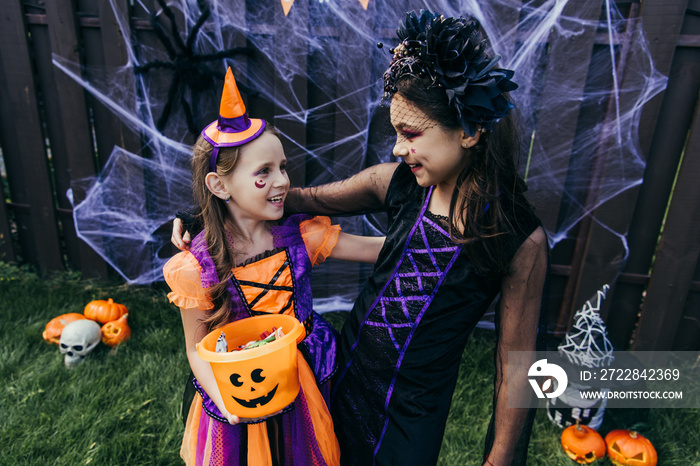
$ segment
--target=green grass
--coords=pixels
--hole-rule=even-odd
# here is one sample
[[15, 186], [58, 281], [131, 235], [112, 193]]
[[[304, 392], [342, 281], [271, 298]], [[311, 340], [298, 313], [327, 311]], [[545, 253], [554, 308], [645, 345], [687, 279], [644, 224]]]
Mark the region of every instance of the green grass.
[[[3, 382], [0, 397], [0, 439], [2, 464], [103, 465], [163, 465], [178, 464], [182, 425], [179, 414], [182, 393], [188, 369], [183, 350], [182, 330], [178, 311], [169, 304], [162, 289], [82, 281], [76, 274], [65, 274], [43, 281], [29, 272], [0, 263], [0, 377]], [[133, 331], [132, 338], [114, 350], [101, 343], [84, 363], [72, 370], [66, 368], [57, 345], [48, 344], [40, 337], [45, 325], [52, 317], [69, 312], [81, 312], [89, 300], [109, 298], [126, 305], [130, 310], [129, 323]]]
[[[41, 280], [29, 270], [0, 262], [0, 377], [3, 382], [0, 395], [0, 443], [2, 464], [35, 465], [180, 465], [179, 448], [183, 428], [180, 416], [182, 391], [188, 371], [179, 312], [168, 302], [164, 286], [142, 287], [80, 279], [79, 274], [65, 273]], [[477, 329], [466, 349], [441, 452], [440, 465], [478, 465], [491, 408], [492, 360], [493, 336], [491, 332]], [[132, 338], [113, 350], [102, 344], [77, 368], [70, 370], [65, 367], [57, 346], [45, 343], [40, 337], [45, 325], [52, 317], [69, 312], [81, 312], [89, 300], [110, 298], [129, 307]], [[700, 410], [607, 410], [601, 433], [617, 428], [634, 428], [652, 440], [659, 452], [659, 465], [700, 465]], [[553, 425], [542, 410], [538, 414], [530, 446], [529, 465], [574, 465], [563, 453], [559, 441], [560, 429]], [[336, 327], [342, 326], [343, 313], [326, 314]], [[612, 464], [605, 460], [597, 464]]]

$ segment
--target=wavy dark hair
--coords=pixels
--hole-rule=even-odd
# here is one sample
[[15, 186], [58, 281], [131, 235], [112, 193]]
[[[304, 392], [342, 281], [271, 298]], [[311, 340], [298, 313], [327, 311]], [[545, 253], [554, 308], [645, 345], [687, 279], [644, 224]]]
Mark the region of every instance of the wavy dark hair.
[[[195, 144], [191, 162], [192, 186], [195, 203], [200, 205], [199, 219], [203, 227], [209, 254], [214, 262], [219, 282], [206, 291], [214, 305], [214, 309], [208, 312], [206, 318], [202, 320], [209, 331], [228, 323], [231, 319], [231, 298], [227, 286], [228, 281], [232, 278], [237, 256], [236, 252], [227, 238], [227, 233], [235, 237], [240, 236], [240, 230], [228, 212], [225, 201], [213, 195], [206, 185], [205, 179], [209, 171], [209, 165], [213, 146], [200, 135]], [[238, 160], [242, 146], [220, 148], [216, 166], [216, 173], [223, 177], [230, 174], [234, 169]], [[279, 133], [272, 125], [266, 124], [265, 132], [269, 132], [279, 137]]]
[[[512, 256], [518, 243], [527, 229], [518, 219], [524, 213], [533, 211], [524, 194], [527, 188], [523, 178], [519, 175], [517, 164], [521, 146], [515, 118], [512, 111], [507, 116], [493, 123], [491, 130], [481, 133], [477, 144], [468, 151], [469, 162], [459, 175], [450, 203], [449, 231], [453, 240], [464, 245], [475, 266], [486, 275], [507, 275]], [[396, 92], [445, 129], [452, 130], [461, 129], [458, 112], [449, 102], [444, 88], [434, 87], [428, 80], [406, 74], [396, 82]]]

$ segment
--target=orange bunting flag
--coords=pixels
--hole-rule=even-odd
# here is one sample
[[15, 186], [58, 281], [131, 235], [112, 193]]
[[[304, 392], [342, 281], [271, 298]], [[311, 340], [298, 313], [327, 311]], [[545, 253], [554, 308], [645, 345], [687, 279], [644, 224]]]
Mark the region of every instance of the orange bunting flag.
[[365, 11], [366, 9], [367, 11], [369, 0], [359, 0]]
[[294, 2], [294, 0], [281, 0], [281, 2], [284, 12], [285, 16], [287, 16]]

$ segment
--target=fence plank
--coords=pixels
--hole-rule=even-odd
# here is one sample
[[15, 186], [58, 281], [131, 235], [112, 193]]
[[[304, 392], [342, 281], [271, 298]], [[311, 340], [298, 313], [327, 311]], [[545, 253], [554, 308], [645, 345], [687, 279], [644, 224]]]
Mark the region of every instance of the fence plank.
[[[656, 138], [651, 146], [643, 185], [638, 189], [639, 193], [629, 232], [629, 240], [630, 256], [624, 269], [624, 273], [648, 274], [657, 245], [658, 238], [681, 155], [686, 141], [688, 130], [692, 123], [695, 101], [687, 96], [696, 96], [700, 90], [700, 53], [694, 50], [682, 49], [677, 51], [670, 75], [670, 80], [660, 112]], [[609, 314], [610, 337], [613, 341], [626, 344], [630, 340], [641, 302], [645, 286], [620, 283], [614, 292], [611, 305], [615, 312]]]
[[[87, 105], [82, 87], [62, 72], [55, 70], [51, 64], [49, 55], [47, 63], [48, 67], [42, 75], [42, 90], [46, 98], [47, 111], [46, 116], [54, 164], [58, 206], [66, 213], [61, 220], [63, 228], [67, 257], [70, 265], [87, 276], [107, 277], [107, 267], [104, 261], [84, 242], [77, 237], [72, 217], [71, 205], [65, 193], [71, 187], [72, 181], [94, 176], [96, 172]], [[76, 63], [80, 62], [77, 32], [72, 2], [67, 0], [46, 3], [50, 52]], [[73, 194], [75, 203], [83, 201], [85, 193], [78, 189], [73, 189]]]
[[[496, 51], [507, 61], [513, 60], [514, 56], [518, 34], [518, 26], [520, 15], [520, 9], [516, 8], [511, 5], [503, 5], [496, 3], [493, 7], [493, 17], [498, 19], [491, 22], [498, 31], [497, 36], [502, 37], [506, 36], [507, 40], [503, 40], [499, 45], [500, 48]], [[505, 63], [500, 63], [500, 66], [504, 66]]]
[[[657, 96], [645, 105], [639, 127], [641, 152], [648, 160], [643, 186], [629, 190], [600, 209], [598, 214], [605, 218], [613, 216], [615, 211], [633, 212], [628, 235], [629, 258], [623, 269], [624, 273], [647, 274], [650, 266], [668, 196], [659, 194], [669, 192], [680, 152], [674, 146], [677, 141], [684, 141], [693, 108], [682, 109], [684, 100], [692, 102], [682, 90], [677, 96], [672, 86], [667, 91]], [[657, 70], [664, 75], [670, 76], [679, 35], [688, 4], [688, 0], [676, 0], [672, 2], [661, 0], [647, 0], [640, 5], [640, 18], [653, 62]], [[610, 341], [617, 347], [625, 347], [629, 344], [637, 319], [644, 289], [644, 285], [620, 283], [611, 285], [612, 287], [600, 313], [608, 323]], [[597, 241], [603, 233], [595, 229], [592, 241]], [[609, 253], [622, 255], [621, 244]], [[690, 84], [693, 78], [691, 73], [685, 80]], [[679, 118], [688, 118], [684, 124]], [[669, 108], [662, 112], [662, 105]], [[675, 163], [668, 159], [676, 157]], [[667, 135], [676, 139], [665, 139]], [[679, 69], [686, 65], [679, 63]], [[677, 84], [687, 89], [687, 85]]]
[[47, 156], [44, 146], [33, 72], [31, 65], [24, 18], [20, 2], [8, 2], [0, 15], [0, 64], [4, 77], [2, 114], [3, 152], [9, 179], [12, 202], [23, 205], [27, 208], [15, 208], [15, 216], [18, 227], [23, 259], [36, 265], [41, 273], [63, 269]]
[[700, 351], [700, 261], [698, 261], [693, 277], [693, 282], [691, 286], [691, 290], [688, 294], [683, 315], [674, 339], [673, 348], [674, 351]]
[[[309, 27], [309, 2], [296, 2], [289, 14], [292, 18], [285, 16], [280, 5], [275, 5], [275, 31], [274, 42], [276, 50], [284, 50], [294, 56], [300, 69], [307, 70], [308, 58], [308, 43], [296, 41], [290, 42], [289, 38], [299, 33], [295, 28], [295, 24], [303, 24]], [[289, 166], [289, 175], [293, 185], [302, 186], [306, 184], [306, 164], [305, 149], [307, 141], [306, 134], [307, 129], [304, 121], [293, 120], [292, 118], [277, 118], [281, 113], [286, 113], [285, 109], [276, 104], [274, 125], [282, 132], [298, 143], [300, 147], [286, 147], [287, 157], [294, 161]], [[307, 101], [308, 85], [306, 76], [295, 75], [289, 84], [281, 75], [278, 70], [275, 74], [275, 94], [295, 95], [295, 101], [289, 100], [291, 106], [298, 101], [300, 112], [307, 108]], [[287, 99], [275, 99], [275, 101], [285, 100]]]
[[[357, 33], [349, 24], [343, 23], [338, 27], [339, 37], [339, 60], [337, 64], [336, 86], [338, 97], [343, 97], [337, 101], [337, 109], [335, 121], [335, 142], [346, 141], [336, 147], [334, 159], [339, 170], [335, 175], [341, 177], [347, 177], [357, 172], [362, 168], [359, 163], [366, 150], [364, 146], [365, 141], [364, 137], [355, 137], [359, 128], [367, 128], [369, 121], [369, 113], [366, 105], [370, 102], [371, 87], [361, 88], [371, 81], [371, 60], [369, 60], [363, 47], [357, 47], [358, 40]], [[356, 23], [366, 25], [367, 30], [374, 30], [373, 6], [366, 11], [357, 3], [348, 6], [346, 13], [352, 17]], [[345, 160], [353, 160], [352, 155], [359, 165], [349, 167]]]
[[532, 159], [541, 158], [546, 154], [562, 154], [562, 156], [554, 158], [553, 163], [546, 167], [542, 164], [537, 164], [528, 175], [528, 179], [547, 179], [546, 185], [534, 187], [543, 199], [538, 205], [537, 213], [546, 228], [552, 231], [556, 231], [563, 190], [569, 166], [569, 157], [571, 153], [581, 108], [580, 103], [563, 108], [559, 103], [560, 99], [556, 92], [548, 92], [549, 86], [556, 86], [565, 81], [570, 89], [570, 96], [574, 101], [582, 102], [587, 75], [583, 73], [571, 77], [570, 69], [587, 68], [583, 65], [590, 62], [596, 33], [596, 23], [600, 15], [602, 0], [585, 2], [585, 7], [581, 8], [580, 3], [572, 2], [565, 7], [562, 16], [573, 15], [587, 24], [580, 33], [568, 38], [550, 38], [550, 49], [541, 100], [538, 106], [541, 110], [538, 115]]
[[[105, 69], [112, 79], [117, 79], [117, 74], [111, 72], [129, 64], [129, 58], [127, 50], [129, 37], [125, 37], [129, 31], [122, 31], [119, 21], [122, 21], [125, 27], [130, 27], [131, 12], [128, 0], [98, 0], [96, 7], [92, 5], [93, 12], [99, 19], [100, 28], [96, 30], [85, 29], [84, 33], [90, 33], [92, 42], [88, 47], [90, 54], [91, 64]], [[110, 108], [93, 98], [91, 104], [95, 134], [95, 140], [100, 168], [104, 167], [115, 146], [135, 154], [140, 154], [142, 146], [140, 135], [127, 126]], [[122, 73], [118, 75], [121, 80], [118, 85], [122, 87], [124, 94], [128, 96], [135, 92], [135, 86], [132, 73]], [[120, 247], [113, 239], [105, 237], [102, 244], [98, 246], [112, 255], [112, 249]], [[117, 11], [113, 10], [112, 4]]]
[[[8, 219], [8, 209], [6, 208], [4, 192], [4, 184], [2, 178], [0, 178], [0, 193], [2, 193], [2, 197], [0, 199], [0, 261], [7, 262], [14, 262], [16, 259], [13, 247], [10, 226]], [[0, 101], [4, 101], [4, 95], [0, 89]], [[2, 82], [0, 82], [0, 88], [4, 88]], [[0, 132], [0, 147], [2, 139]]]
[[[586, 3], [584, 8], [574, 2], [565, 7], [562, 16], [572, 15], [587, 22], [581, 33], [566, 39], [550, 37], [551, 48], [549, 54], [541, 100], [538, 106], [541, 110], [538, 115], [532, 159], [542, 158], [547, 154], [559, 154], [550, 165], [536, 164], [528, 174], [528, 180], [546, 179], [546, 185], [531, 185], [542, 201], [537, 202], [537, 213], [545, 226], [552, 231], [556, 231], [563, 191], [569, 167], [571, 153], [580, 115], [587, 75], [582, 73], [574, 77], [570, 76], [570, 70], [579, 66], [585, 67], [591, 61], [596, 32], [596, 24], [600, 15], [602, 0], [597, 0]], [[549, 86], [557, 86], [564, 81], [568, 83], [571, 99], [580, 103], [562, 108], [556, 92], [548, 92]], [[573, 295], [578, 284], [578, 275], [572, 274], [567, 278], [563, 293], [565, 302], [567, 297]], [[565, 324], [558, 323], [555, 329], [565, 329], [569, 316], [564, 316]], [[567, 308], [571, 307], [570, 303], [566, 303]]]
[[700, 192], [697, 188], [697, 181], [700, 177], [700, 100], [696, 105], [694, 120], [686, 149], [682, 160], [664, 228], [663, 234], [658, 248], [633, 347], [637, 350], [672, 350], [675, 336], [678, 332], [685, 303], [700, 254]]
[[[97, 141], [98, 155], [101, 166], [105, 164], [115, 145], [123, 148], [133, 153], [139, 153], [141, 149], [140, 136], [127, 127], [114, 113], [99, 102], [95, 102], [93, 106], [93, 115]], [[124, 66], [128, 63], [127, 44], [116, 17], [109, 0], [98, 0], [100, 27], [101, 62], [108, 70]], [[113, 2], [116, 7], [124, 16], [123, 20], [128, 24], [129, 18], [129, 0], [114, 0]], [[133, 81], [120, 83], [127, 89], [134, 89]]]
[[[336, 147], [334, 158], [334, 175], [340, 178], [344, 178], [360, 171], [367, 151], [366, 138], [357, 136], [357, 129], [369, 127], [369, 114], [367, 106], [371, 96], [371, 87], [361, 88], [371, 82], [372, 68], [372, 60], [367, 57], [366, 49], [357, 46], [358, 41], [357, 32], [348, 23], [342, 23], [339, 27], [339, 61], [337, 65], [336, 90], [344, 96], [338, 103], [335, 121], [335, 142], [345, 141]], [[364, 25], [370, 31], [374, 29], [375, 22], [374, 13], [376, 6], [374, 2], [365, 11], [358, 2], [347, 6], [346, 12], [356, 23]], [[344, 268], [350, 282], [356, 283], [358, 289], [351, 292], [356, 296], [362, 283], [363, 266], [359, 263], [348, 263]], [[362, 234], [362, 231], [353, 230], [347, 218], [340, 218], [339, 223], [344, 230], [356, 234]], [[358, 164], [347, 163], [348, 160], [354, 160]]]
[[[622, 266], [623, 254], [620, 247], [620, 238], [611, 232], [628, 232], [630, 220], [629, 210], [625, 204], [621, 205], [608, 201], [605, 205], [585, 216], [579, 223], [567, 289], [561, 307], [557, 330], [561, 332], [569, 327], [574, 310], [580, 307], [603, 286], [614, 283]], [[617, 149], [610, 147], [614, 142], [613, 123], [617, 117], [617, 105], [612, 93], [614, 83], [611, 81], [603, 128], [594, 154], [591, 179], [584, 205], [586, 210], [592, 210], [600, 201], [600, 193], [607, 168], [603, 158], [608, 151]], [[639, 34], [639, 5], [631, 5], [626, 29], [621, 39], [621, 45], [616, 62], [618, 73], [620, 88], [625, 89], [639, 85], [631, 81], [627, 69], [627, 63], [632, 53]], [[629, 99], [634, 98], [623, 93], [619, 97], [619, 107], [625, 109], [633, 107]]]
[[[640, 7], [642, 24], [652, 60], [656, 69], [668, 77], [673, 60], [689, 2], [688, 0], [645, 0]], [[648, 154], [653, 141], [656, 136], [657, 119], [665, 96], [662, 92], [645, 105], [639, 129], [641, 150], [643, 154]]]

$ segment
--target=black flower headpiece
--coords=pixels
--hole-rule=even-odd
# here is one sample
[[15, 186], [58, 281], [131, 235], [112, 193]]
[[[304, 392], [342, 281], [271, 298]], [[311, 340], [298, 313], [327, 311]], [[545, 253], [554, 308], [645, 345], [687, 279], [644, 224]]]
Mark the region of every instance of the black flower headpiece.
[[472, 19], [444, 17], [427, 10], [421, 10], [419, 15], [414, 11], [407, 13], [397, 29], [397, 36], [402, 42], [391, 51], [394, 55], [389, 67], [384, 74], [384, 95], [387, 100], [397, 91], [396, 83], [403, 77], [412, 76], [429, 80], [431, 87], [440, 87], [445, 89], [449, 102], [457, 111], [460, 124], [464, 131], [473, 137], [476, 133], [477, 126], [490, 131], [493, 123], [506, 116], [513, 105], [503, 94], [519, 87], [511, 80], [514, 71], [495, 68], [501, 57], [497, 55], [490, 57], [485, 51], [485, 41], [479, 31], [479, 23]]

